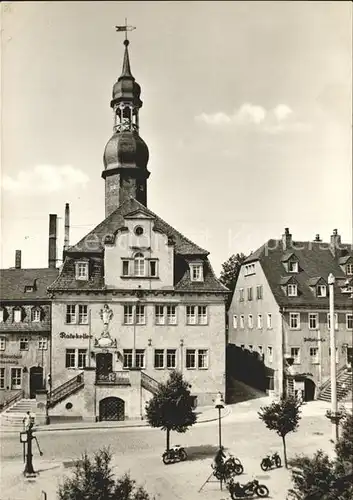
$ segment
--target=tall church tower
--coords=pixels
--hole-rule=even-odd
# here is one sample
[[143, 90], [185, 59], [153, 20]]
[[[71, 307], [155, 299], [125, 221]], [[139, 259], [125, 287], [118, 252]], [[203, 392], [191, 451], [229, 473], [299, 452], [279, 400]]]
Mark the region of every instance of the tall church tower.
[[128, 48], [129, 42], [126, 38], [124, 42], [125, 48], [122, 73], [113, 87], [112, 98], [110, 105], [114, 112], [114, 123], [113, 134], [105, 147], [104, 156], [104, 170], [101, 175], [105, 181], [105, 216], [107, 217], [125, 201], [132, 197], [147, 207], [147, 180], [150, 174], [147, 168], [149, 153], [147, 145], [139, 135], [139, 111], [142, 106], [142, 102], [140, 98], [141, 89], [131, 72]]

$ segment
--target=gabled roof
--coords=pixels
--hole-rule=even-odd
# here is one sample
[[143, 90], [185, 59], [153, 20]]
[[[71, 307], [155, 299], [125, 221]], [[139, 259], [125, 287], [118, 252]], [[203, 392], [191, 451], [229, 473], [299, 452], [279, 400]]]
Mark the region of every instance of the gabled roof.
[[113, 234], [120, 228], [124, 226], [124, 218], [134, 212], [139, 211], [143, 211], [147, 216], [151, 217], [155, 220], [154, 225], [155, 229], [165, 234], [174, 242], [176, 253], [183, 255], [200, 255], [207, 256], [209, 252], [201, 248], [172, 227], [146, 207], [132, 197], [121, 205], [111, 214], [75, 245], [71, 247], [67, 250], [66, 255], [73, 253], [86, 253], [90, 254], [103, 252], [104, 248], [103, 242], [106, 235]]
[[352, 256], [348, 254], [348, 255], [343, 256], [339, 258], [339, 264], [341, 265], [345, 265], [348, 261], [352, 259]]
[[[48, 299], [47, 289], [54, 281], [57, 278], [59, 270], [55, 268], [25, 269], [10, 268], [0, 270], [0, 299], [2, 302], [16, 300], [21, 300], [28, 301]], [[33, 292], [25, 292], [25, 286], [34, 286]]]
[[[340, 266], [340, 257], [334, 257], [330, 251], [328, 243], [316, 242], [293, 242], [293, 246], [289, 249], [284, 250], [282, 240], [270, 239], [263, 245], [248, 257], [243, 264], [255, 261], [259, 261], [267, 279], [270, 287], [277, 302], [280, 306], [287, 307], [306, 306], [323, 307], [328, 308], [329, 297], [316, 297], [312, 288], [314, 283], [319, 283], [321, 277], [325, 283], [329, 274], [332, 272], [336, 279], [335, 288], [335, 304], [339, 306], [352, 308], [352, 299], [348, 296], [342, 293], [340, 288], [342, 281], [347, 278]], [[291, 253], [298, 259], [300, 266], [299, 272], [294, 275], [301, 293], [298, 297], [287, 297], [283, 289], [283, 279], [284, 275], [283, 258]], [[352, 246], [348, 245], [341, 245], [350, 256], [352, 256]], [[288, 278], [294, 274], [288, 273]]]

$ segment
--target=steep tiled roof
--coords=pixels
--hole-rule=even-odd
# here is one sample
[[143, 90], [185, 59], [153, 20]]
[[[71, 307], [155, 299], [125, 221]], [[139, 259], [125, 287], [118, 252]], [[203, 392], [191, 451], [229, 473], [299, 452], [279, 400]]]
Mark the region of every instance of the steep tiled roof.
[[[0, 300], [3, 301], [19, 300], [28, 301], [48, 299], [47, 289], [50, 284], [52, 284], [58, 275], [59, 270], [54, 268], [26, 269], [4, 269], [0, 270]], [[25, 292], [25, 286], [34, 286], [34, 292]]]
[[75, 259], [71, 257], [67, 256], [61, 269], [59, 275], [49, 288], [49, 290], [89, 290], [104, 289], [104, 280], [103, 259], [101, 256], [97, 257], [91, 257], [89, 260], [89, 278], [87, 281], [75, 279]]
[[207, 258], [204, 263], [203, 274], [204, 272], [204, 281], [202, 282], [191, 281], [190, 274], [190, 270], [188, 267], [185, 271], [184, 274], [180, 280], [175, 286], [175, 290], [200, 291], [204, 291], [225, 292], [225, 293], [229, 292], [228, 288], [223, 285], [216, 277], [214, 273], [211, 265]]
[[[329, 297], [316, 297], [314, 285], [321, 277], [327, 283], [328, 274], [332, 273], [336, 277], [335, 290], [335, 302], [336, 306], [352, 308], [352, 299], [349, 294], [343, 294], [341, 290], [347, 277], [340, 266], [340, 256], [344, 253], [352, 256], [352, 245], [340, 245], [340, 255], [336, 257], [332, 255], [328, 243], [316, 242], [295, 242], [290, 250], [299, 260], [299, 273], [287, 273], [283, 263], [283, 256], [289, 254], [288, 249], [284, 252], [281, 240], [271, 239], [247, 258], [243, 265], [250, 262], [259, 261], [278, 304], [284, 307], [309, 306], [329, 308]], [[298, 297], [288, 297], [283, 288], [285, 278], [293, 275], [298, 285]]]
[[156, 229], [161, 231], [174, 241], [176, 253], [183, 255], [208, 255], [208, 252], [192, 242], [143, 205], [133, 198], [130, 198], [119, 207], [95, 228], [75, 245], [68, 249], [67, 253], [83, 253], [102, 252], [104, 248], [103, 242], [106, 235], [113, 234], [124, 225], [124, 218], [131, 213], [141, 210], [148, 216], [156, 220], [154, 224]]

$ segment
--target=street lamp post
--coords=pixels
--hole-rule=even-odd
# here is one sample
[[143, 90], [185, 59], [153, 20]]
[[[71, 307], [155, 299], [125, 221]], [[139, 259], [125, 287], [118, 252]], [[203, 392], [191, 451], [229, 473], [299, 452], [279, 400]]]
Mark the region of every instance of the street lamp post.
[[[218, 392], [218, 393], [215, 400], [215, 408], [218, 409], [219, 432], [219, 451], [221, 451], [222, 444], [221, 433], [221, 411], [224, 407], [224, 400], [221, 392]], [[220, 488], [222, 491], [222, 477], [220, 480]]]
[[329, 305], [330, 327], [330, 348], [331, 354], [330, 363], [331, 385], [331, 412], [328, 412], [328, 416], [332, 423], [332, 440], [336, 443], [338, 439], [338, 428], [339, 420], [337, 410], [337, 391], [336, 368], [336, 346], [335, 333], [334, 310], [334, 291], [335, 277], [331, 272], [328, 277], [329, 293]]

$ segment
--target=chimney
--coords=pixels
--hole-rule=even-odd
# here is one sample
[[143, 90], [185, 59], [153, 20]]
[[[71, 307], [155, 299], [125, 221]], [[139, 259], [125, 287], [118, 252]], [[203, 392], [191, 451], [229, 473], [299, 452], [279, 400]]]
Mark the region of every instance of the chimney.
[[282, 236], [282, 242], [283, 250], [287, 250], [292, 247], [292, 236], [289, 232], [289, 228], [285, 228], [285, 232]]
[[316, 234], [315, 239], [314, 241], [317, 242], [322, 242], [322, 239], [321, 239], [319, 234]]
[[64, 245], [64, 251], [68, 249], [69, 245], [69, 241], [70, 225], [70, 210], [69, 203], [66, 203], [65, 208], [65, 226]]
[[333, 256], [336, 257], [339, 253], [339, 248], [341, 244], [341, 237], [338, 233], [337, 229], [335, 229], [334, 228], [333, 233], [330, 238], [330, 249]]
[[56, 256], [57, 234], [57, 215], [55, 214], [50, 214], [49, 217], [49, 238], [48, 261], [48, 267], [51, 268], [55, 268], [56, 266], [57, 254]]
[[17, 269], [21, 269], [21, 250], [16, 250], [15, 253], [15, 268]]

